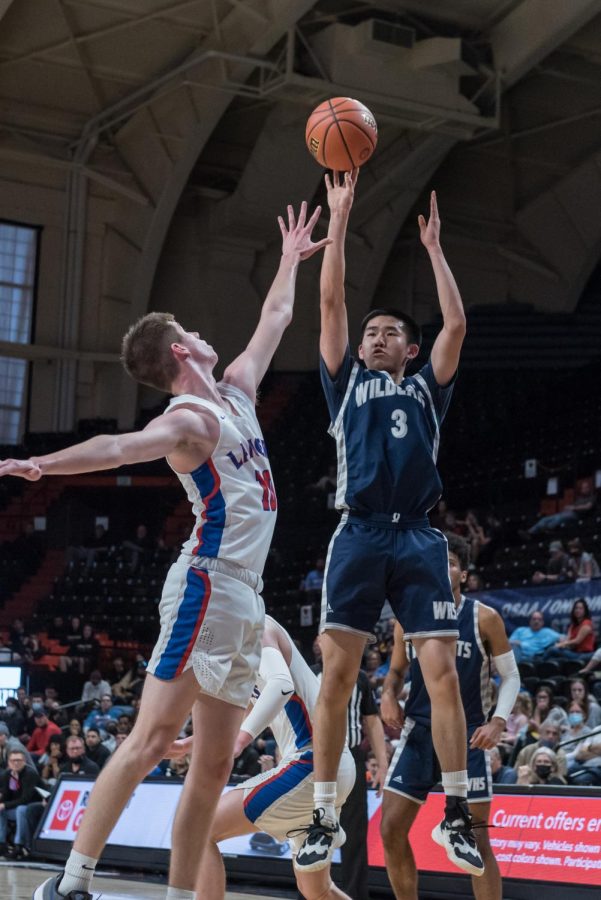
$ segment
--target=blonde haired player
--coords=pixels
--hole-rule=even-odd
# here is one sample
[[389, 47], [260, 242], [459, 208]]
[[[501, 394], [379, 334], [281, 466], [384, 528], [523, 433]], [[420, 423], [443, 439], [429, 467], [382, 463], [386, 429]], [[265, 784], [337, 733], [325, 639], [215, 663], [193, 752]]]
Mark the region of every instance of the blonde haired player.
[[186, 491], [196, 517], [195, 531], [167, 575], [160, 606], [161, 632], [148, 668], [139, 715], [132, 733], [103, 770], [95, 786], [64, 872], [43, 882], [33, 893], [33, 900], [92, 900], [90, 888], [95, 866], [110, 833], [135, 787], [165, 755], [191, 708], [197, 740], [173, 827], [171, 864], [167, 900], [194, 900], [198, 864], [210, 831], [213, 814], [230, 769], [232, 749], [256, 679], [264, 620], [261, 575], [275, 523], [276, 499], [266, 448], [254, 410], [257, 389], [292, 315], [298, 264], [326, 245], [327, 239], [314, 243], [310, 238], [320, 212], [319, 207], [307, 222], [307, 205], [303, 202], [297, 222], [292, 207], [288, 206], [288, 228], [280, 217], [283, 257], [262, 309], [258, 326], [246, 349], [227, 368], [219, 384], [212, 373], [218, 358], [213, 348], [193, 332], [187, 332], [168, 314], [150, 313], [132, 327], [122, 342], [125, 369], [137, 380], [175, 395], [166, 413], [154, 419], [141, 432], [101, 436], [46, 456], [0, 462], [0, 476], [13, 475], [36, 481], [43, 475], [67, 475], [100, 470], [166, 457]]

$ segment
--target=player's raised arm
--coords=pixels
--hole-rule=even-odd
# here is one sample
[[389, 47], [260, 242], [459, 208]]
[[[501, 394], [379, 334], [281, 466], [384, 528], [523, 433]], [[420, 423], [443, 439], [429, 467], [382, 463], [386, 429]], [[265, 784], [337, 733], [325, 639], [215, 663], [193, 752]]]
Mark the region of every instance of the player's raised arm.
[[312, 233], [321, 212], [321, 207], [317, 207], [307, 222], [307, 204], [303, 200], [297, 220], [292, 206], [288, 206], [288, 227], [281, 216], [277, 218], [282, 235], [282, 254], [279, 268], [263, 305], [259, 323], [245, 351], [228, 366], [224, 374], [224, 380], [243, 390], [254, 402], [257, 389], [268, 367], [286, 328], [291, 322], [294, 302], [296, 281], [299, 263], [311, 257], [330, 242], [329, 237], [313, 243]]
[[439, 385], [444, 386], [453, 378], [458, 366], [461, 349], [466, 331], [466, 319], [459, 290], [440, 246], [440, 222], [436, 197], [436, 193], [432, 190], [430, 204], [430, 215], [428, 221], [421, 214], [418, 218], [421, 240], [428, 252], [435, 277], [438, 296], [443, 318], [443, 327], [436, 339], [430, 355], [435, 378]]
[[331, 376], [335, 376], [341, 366], [348, 343], [348, 322], [345, 301], [345, 254], [344, 247], [349, 216], [354, 197], [354, 190], [359, 170], [355, 169], [352, 173], [333, 172], [331, 177], [326, 174], [325, 178], [330, 216], [328, 233], [331, 243], [325, 250], [320, 277], [320, 300], [321, 320], [320, 353]]
[[406, 673], [409, 663], [403, 638], [403, 629], [397, 621], [394, 628], [394, 641], [389, 670], [385, 678], [382, 690], [380, 711], [383, 721], [388, 725], [394, 727], [401, 727], [403, 716], [398, 700], [402, 692]]
[[47, 455], [21, 460], [8, 459], [0, 462], [0, 476], [12, 475], [31, 480], [37, 480], [44, 475], [71, 475], [111, 469], [124, 465], [151, 461], [166, 456], [183, 447], [191, 448], [199, 464], [210, 455], [218, 439], [219, 427], [215, 418], [209, 414], [202, 416], [185, 409], [180, 409], [154, 419], [142, 431], [116, 435], [98, 435], [86, 441]]

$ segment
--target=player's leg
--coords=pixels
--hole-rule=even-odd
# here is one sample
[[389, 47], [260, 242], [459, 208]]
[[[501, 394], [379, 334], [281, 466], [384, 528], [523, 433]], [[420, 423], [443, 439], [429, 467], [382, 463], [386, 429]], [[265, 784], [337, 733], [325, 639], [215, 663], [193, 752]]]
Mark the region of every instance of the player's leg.
[[490, 802], [469, 803], [469, 809], [472, 816], [476, 840], [485, 868], [482, 877], [472, 877], [472, 884], [475, 900], [502, 900], [502, 880], [498, 865], [490, 844], [488, 825], [490, 810]]
[[383, 797], [381, 827], [381, 834], [384, 848], [386, 869], [396, 900], [417, 900], [417, 870], [413, 853], [409, 840], [409, 833], [420, 808], [419, 804], [411, 798], [386, 790]]
[[169, 881], [170, 887], [193, 891], [196, 885], [198, 866], [211, 830], [213, 817], [224, 786], [231, 771], [233, 759], [233, 748], [244, 714], [244, 709], [206, 695], [201, 695], [194, 705], [192, 714], [194, 737], [190, 767], [185, 780], [172, 831], [172, 846]]
[[228, 838], [251, 833], [259, 830], [248, 820], [244, 812], [244, 791], [240, 789], [235, 789], [220, 797], [214, 817], [208, 842], [201, 859], [197, 877], [197, 897], [201, 897], [205, 900], [221, 900], [225, 897], [226, 881], [226, 875], [222, 857], [218, 847], [219, 842]]
[[78, 890], [83, 896], [90, 888], [95, 866], [108, 837], [135, 788], [165, 755], [171, 743], [177, 736], [199, 693], [199, 686], [191, 669], [182, 675], [171, 681], [163, 681], [151, 675], [147, 675], [141, 700], [139, 714], [132, 732], [111, 758], [98, 777], [63, 875], [49, 880], [37, 889], [33, 896], [34, 900], [65, 896]]
[[326, 868], [319, 871], [301, 873], [295, 868], [295, 873], [298, 889], [306, 900], [350, 900], [352, 899], [332, 882], [329, 864]]

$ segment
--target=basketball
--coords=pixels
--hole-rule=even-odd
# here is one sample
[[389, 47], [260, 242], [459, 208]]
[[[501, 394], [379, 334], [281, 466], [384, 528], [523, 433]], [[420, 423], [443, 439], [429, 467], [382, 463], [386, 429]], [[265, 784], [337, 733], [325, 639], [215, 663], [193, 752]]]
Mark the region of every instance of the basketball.
[[310, 115], [307, 123], [305, 137], [309, 151], [320, 165], [333, 170], [342, 171], [349, 171], [364, 164], [372, 155], [376, 147], [378, 134], [375, 118], [367, 107], [355, 99], [344, 97], [337, 97], [322, 102]]

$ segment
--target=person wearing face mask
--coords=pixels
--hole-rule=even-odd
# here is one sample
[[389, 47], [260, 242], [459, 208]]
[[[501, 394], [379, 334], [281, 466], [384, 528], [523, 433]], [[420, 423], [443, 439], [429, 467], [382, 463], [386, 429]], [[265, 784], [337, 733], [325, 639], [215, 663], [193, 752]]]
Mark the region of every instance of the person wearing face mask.
[[525, 766], [531, 766], [532, 760], [535, 753], [540, 749], [552, 749], [556, 754], [556, 760], [558, 767], [559, 774], [564, 778], [567, 774], [567, 758], [565, 752], [558, 748], [561, 734], [559, 726], [552, 721], [546, 720], [540, 727], [540, 731], [539, 740], [523, 748], [519, 753], [513, 765], [519, 775], [520, 770]]
[[564, 785], [568, 782], [559, 774], [558, 767], [558, 762], [556, 753], [551, 748], [540, 748], [533, 755], [529, 765], [524, 765], [519, 767], [517, 784], [522, 785]]
[[568, 707], [569, 730], [565, 737], [565, 741], [573, 741], [579, 738], [583, 738], [577, 743], [571, 743], [566, 746], [566, 753], [568, 761], [568, 776], [571, 783], [582, 785], [601, 785], [601, 747], [596, 746], [594, 742], [599, 740], [599, 735], [594, 735], [593, 738], [587, 739], [592, 729], [586, 725], [586, 710], [581, 702], [573, 700]]

